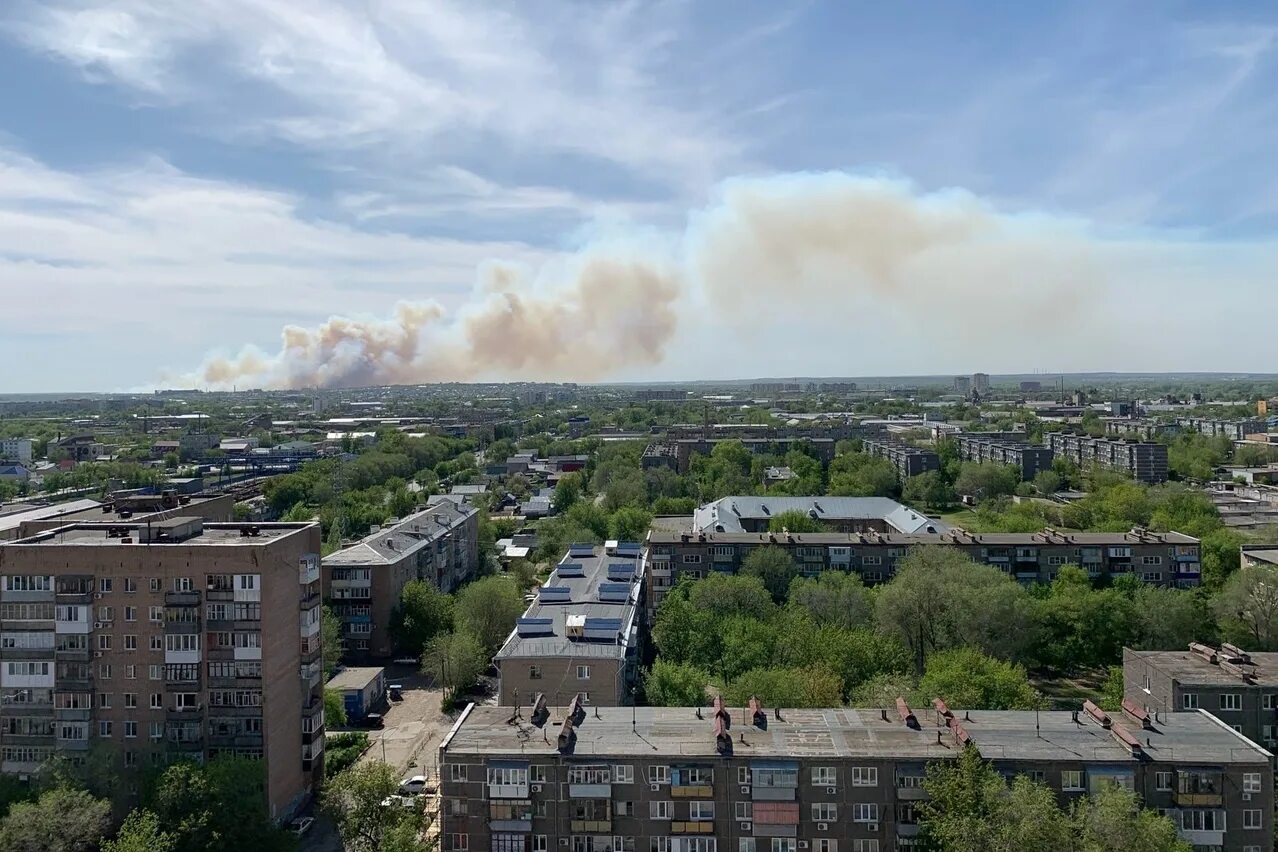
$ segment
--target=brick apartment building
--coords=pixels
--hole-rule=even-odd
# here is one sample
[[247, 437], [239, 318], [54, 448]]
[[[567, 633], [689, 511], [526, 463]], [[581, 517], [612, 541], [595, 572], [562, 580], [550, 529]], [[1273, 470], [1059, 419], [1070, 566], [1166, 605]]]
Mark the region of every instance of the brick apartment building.
[[989, 435], [978, 433], [965, 433], [956, 436], [960, 459], [964, 461], [1008, 465], [1019, 468], [1021, 480], [1031, 481], [1042, 471], [1051, 469], [1054, 453], [1050, 448], [1032, 445], [1003, 437], [1004, 433]]
[[871, 456], [888, 460], [896, 467], [900, 480], [931, 471], [940, 470], [940, 459], [936, 452], [915, 447], [889, 439], [867, 439], [863, 440], [862, 451]]
[[1145, 806], [1166, 812], [1194, 848], [1254, 852], [1273, 848], [1273, 772], [1270, 753], [1205, 713], [1173, 713], [1147, 732], [1148, 718], [1089, 711], [951, 711], [943, 704], [913, 711], [902, 700], [892, 709], [750, 709], [547, 707], [469, 706], [439, 747], [442, 806], [440, 839], [444, 852], [549, 852], [553, 849], [587, 852], [883, 852], [916, 846], [921, 832], [919, 805], [928, 797], [923, 783], [929, 764], [953, 759], [969, 746], [1008, 776], [1026, 775], [1053, 788], [1063, 807], [1112, 783], [1134, 790]]
[[1023, 582], [1051, 582], [1063, 565], [1078, 565], [1094, 578], [1130, 573], [1153, 585], [1183, 587], [1198, 585], [1200, 574], [1200, 540], [1176, 532], [1156, 533], [1137, 528], [1125, 533], [1064, 533], [1048, 530], [1038, 533], [969, 533], [957, 529], [942, 533], [884, 534], [805, 533], [801, 534], [738, 533], [684, 533], [654, 530], [648, 535], [644, 569], [649, 613], [653, 614], [668, 590], [684, 575], [703, 578], [709, 570], [736, 573], [751, 550], [773, 545], [786, 549], [807, 577], [831, 570], [857, 573], [869, 586], [891, 579], [897, 563], [912, 547], [933, 546], [956, 548], [974, 561], [997, 567]]
[[1245, 736], [1269, 748], [1278, 745], [1278, 652], [1249, 652], [1229, 644], [1216, 648], [1195, 644], [1181, 651], [1141, 651], [1124, 648], [1124, 697], [1151, 713], [1201, 709], [1210, 713]]
[[422, 511], [378, 529], [359, 542], [324, 557], [322, 564], [326, 601], [342, 623], [345, 657], [354, 661], [392, 655], [395, 643], [390, 633], [391, 619], [405, 585], [412, 580], [425, 580], [448, 594], [473, 577], [478, 568], [478, 509], [463, 501], [439, 499]]
[[613, 706], [633, 703], [641, 652], [642, 581], [639, 542], [622, 542], [609, 550], [589, 545], [574, 545], [556, 567], [495, 657], [500, 676], [499, 703], [515, 705], [540, 692], [566, 703], [579, 694], [592, 705]]
[[289, 817], [308, 800], [322, 774], [324, 731], [320, 636], [320, 532], [317, 524], [207, 524], [198, 518], [178, 518], [156, 523], [75, 524], [0, 547], [0, 772], [29, 776], [54, 755], [83, 759], [92, 745], [109, 744], [124, 785], [137, 786], [137, 770], [183, 757], [202, 761], [220, 753], [264, 759], [269, 813], [278, 820]]
[[1086, 470], [1095, 467], [1120, 473], [1131, 477], [1135, 480], [1153, 484], [1164, 482], [1168, 479], [1168, 458], [1166, 445], [1122, 438], [1096, 437], [1059, 432], [1047, 433], [1048, 446], [1057, 455], [1070, 459], [1081, 469]]

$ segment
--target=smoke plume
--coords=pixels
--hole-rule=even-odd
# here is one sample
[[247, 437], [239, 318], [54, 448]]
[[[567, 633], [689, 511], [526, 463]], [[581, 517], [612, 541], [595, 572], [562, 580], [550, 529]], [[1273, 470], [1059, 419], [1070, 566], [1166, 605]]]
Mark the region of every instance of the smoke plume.
[[729, 326], [728, 340], [754, 347], [753, 329], [785, 319], [810, 321], [824, 327], [872, 310], [877, 320], [920, 320], [919, 307], [945, 321], [948, 335], [981, 336], [1028, 311], [1069, 311], [1087, 289], [1104, 285], [1093, 240], [1075, 224], [1058, 218], [1006, 215], [966, 192], [919, 194], [905, 182], [835, 173], [737, 179], [723, 184], [712, 204], [690, 214], [683, 232], [640, 236], [608, 234], [535, 270], [493, 260], [479, 268], [470, 302], [450, 313], [433, 300], [399, 303], [386, 321], [335, 317], [315, 328], [285, 327], [277, 354], [248, 349], [233, 357], [210, 358], [192, 378], [203, 386], [336, 387], [455, 380], [516, 379], [596, 380], [665, 362], [672, 341], [709, 323]]

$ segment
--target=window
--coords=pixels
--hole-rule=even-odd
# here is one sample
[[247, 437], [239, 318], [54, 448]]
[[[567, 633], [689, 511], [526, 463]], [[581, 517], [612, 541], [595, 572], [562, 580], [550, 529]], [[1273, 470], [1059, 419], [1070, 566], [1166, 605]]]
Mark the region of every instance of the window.
[[162, 582], [160, 578], [149, 578], [149, 590], [153, 593], [157, 593], [161, 591], [162, 586]]
[[124, 591], [127, 593], [135, 593], [137, 590], [137, 585], [136, 580], [130, 578], [124, 578]]
[[1225, 831], [1225, 812], [1221, 810], [1199, 809], [1188, 808], [1180, 810], [1181, 828], [1186, 831]]
[[112, 693], [99, 693], [98, 697], [99, 699], [99, 709], [111, 709], [113, 701], [112, 700]]
[[738, 769], [738, 784], [747, 785], [751, 783], [750, 767], [746, 766], [740, 766]]
[[661, 765], [653, 765], [648, 768], [649, 783], [664, 784], [669, 783], [670, 777], [670, 770], [669, 766]]
[[581, 765], [570, 767], [568, 771], [568, 784], [596, 785], [611, 784], [610, 768], [606, 765]]
[[159, 740], [163, 738], [164, 732], [164, 722], [152, 721], [149, 726], [149, 731], [150, 739], [155, 740]]
[[1262, 696], [1262, 705], [1263, 709], [1268, 710], [1278, 709], [1278, 693], [1267, 693]]
[[159, 635], [152, 635], [150, 638], [150, 651], [163, 651], [163, 637]]
[[156, 623], [160, 623], [164, 621], [163, 606], [150, 606], [148, 612], [149, 621]]
[[737, 801], [735, 804], [735, 818], [740, 821], [749, 821], [753, 819], [753, 802], [749, 801]]
[[163, 697], [162, 693], [152, 693], [150, 696], [150, 708], [154, 710], [163, 709]]
[[530, 780], [535, 783], [545, 783], [547, 779], [546, 766], [544, 765], [534, 765], [530, 767]]
[[650, 852], [669, 852], [670, 847], [669, 842], [669, 838], [665, 836], [654, 836], [650, 838]]
[[1263, 811], [1260, 809], [1247, 809], [1243, 811], [1243, 829], [1256, 830], [1263, 828]]
[[188, 577], [178, 577], [173, 579], [173, 592], [189, 592], [193, 590], [193, 585], [192, 580]]
[[879, 843], [877, 839], [854, 839], [852, 842], [852, 852], [879, 852]]
[[1170, 791], [1172, 788], [1172, 773], [1169, 771], [1160, 771], [1156, 773], [1156, 790], [1161, 791]]
[[699, 554], [684, 554], [681, 561], [685, 564], [700, 564], [702, 561], [702, 556]]
[[739, 839], [738, 852], [756, 852], [756, 839], [752, 837], [743, 837]]
[[124, 651], [137, 651], [137, 634], [126, 634], [124, 637]]
[[459, 833], [449, 834], [448, 849], [452, 852], [466, 852], [468, 849], [468, 835]]
[[706, 821], [714, 819], [715, 802], [711, 801], [691, 801], [689, 804], [689, 819], [693, 821]]
[[633, 802], [623, 801], [618, 801], [613, 803], [614, 807], [614, 812], [616, 816], [637, 816]]
[[1048, 557], [1048, 564], [1051, 566], [1060, 566], [1066, 564], [1066, 557], [1062, 555], [1052, 555]]
[[1243, 792], [1248, 793], [1259, 793], [1262, 789], [1262, 775], [1259, 773], [1243, 773]]
[[103, 651], [109, 651], [111, 648], [111, 641], [112, 637], [108, 634], [99, 634], [97, 638], [98, 640], [98, 650]]
[[1083, 790], [1083, 774], [1081, 770], [1066, 770], [1061, 772], [1061, 789], [1064, 791], [1076, 791]]
[[112, 722], [107, 720], [103, 720], [99, 722], [99, 736], [103, 737], [107, 737], [111, 736], [112, 730]]
[[815, 822], [833, 822], [837, 820], [837, 806], [833, 803], [816, 803], [811, 805], [812, 820]]
[[874, 822], [878, 822], [879, 810], [877, 803], [855, 803], [853, 806], [853, 821], [859, 823]]
[[1161, 556], [1142, 556], [1142, 564], [1147, 565], [1162, 565], [1162, 560]]
[[1222, 693], [1220, 696], [1220, 709], [1234, 711], [1241, 710], [1241, 694], [1237, 693]]
[[148, 675], [149, 679], [155, 681], [162, 680], [163, 678], [161, 665], [148, 665]]
[[813, 786], [833, 786], [837, 784], [837, 768], [833, 767], [813, 767], [811, 771], [811, 782]]
[[634, 782], [634, 769], [632, 765], [625, 764], [623, 765], [617, 765], [613, 766], [613, 783], [620, 784], [629, 784]]
[[816, 852], [837, 852], [837, 841], [829, 838], [821, 838], [815, 841], [815, 846]]
[[650, 819], [668, 820], [672, 819], [673, 807], [673, 802], [669, 801], [650, 801]]
[[579, 665], [576, 668], [576, 676], [578, 680], [585, 680], [590, 678], [590, 670], [589, 666]]
[[127, 606], [124, 608], [125, 622], [136, 622], [137, 608], [133, 606]]
[[137, 693], [124, 693], [123, 696], [125, 708], [137, 708]]
[[529, 678], [535, 680], [542, 678], [542, 671], [540, 665], [531, 665], [529, 668]]
[[4, 577], [4, 590], [11, 592], [47, 592], [52, 590], [51, 576], [43, 576], [17, 575]]
[[1182, 693], [1182, 710], [1196, 710], [1199, 706], [1197, 693]]
[[793, 838], [771, 838], [771, 852], [796, 852], [796, 840]]
[[198, 652], [200, 649], [200, 634], [167, 634], [165, 637], [165, 650], [168, 652]]
[[112, 590], [113, 579], [109, 578], [99, 578], [99, 592], [104, 593], [110, 593]]
[[137, 722], [135, 721], [126, 720], [124, 723], [124, 738], [137, 738]]
[[532, 852], [548, 852], [548, 835], [534, 835], [532, 839]]
[[851, 782], [853, 786], [878, 786], [878, 771], [877, 767], [851, 767]]
[[467, 781], [467, 774], [466, 765], [462, 764], [450, 764], [450, 781], [457, 782], [463, 782]]

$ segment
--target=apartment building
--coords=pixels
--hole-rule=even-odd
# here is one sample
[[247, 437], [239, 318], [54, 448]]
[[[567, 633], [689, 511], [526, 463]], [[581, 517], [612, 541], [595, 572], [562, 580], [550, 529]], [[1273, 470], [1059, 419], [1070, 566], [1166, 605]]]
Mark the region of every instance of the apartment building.
[[701, 506], [693, 512], [693, 532], [767, 532], [772, 519], [783, 513], [799, 512], [820, 523], [831, 532], [865, 533], [870, 532], [888, 533], [945, 532], [951, 528], [943, 522], [926, 516], [891, 499], [882, 497], [778, 496], [757, 497], [740, 495], [726, 497]]
[[1042, 471], [1051, 469], [1054, 454], [1051, 449], [1004, 438], [999, 434], [988, 436], [981, 433], [965, 433], [956, 436], [960, 458], [965, 461], [1009, 465], [1018, 468], [1022, 480], [1031, 481]]
[[1084, 470], [1095, 467], [1113, 471], [1129, 476], [1136, 480], [1152, 484], [1164, 482], [1168, 479], [1168, 462], [1166, 445], [1122, 438], [1096, 437], [1058, 432], [1047, 433], [1048, 446], [1055, 454], [1069, 459]]
[[29, 466], [33, 458], [33, 443], [31, 439], [17, 438], [2, 438], [0, 442], [0, 461], [7, 461]]
[[871, 456], [886, 459], [896, 467], [899, 478], [903, 479], [931, 471], [940, 470], [940, 461], [937, 453], [908, 445], [894, 440], [877, 438], [863, 440], [862, 451]]
[[750, 708], [586, 708], [576, 701], [568, 706], [468, 707], [440, 745], [441, 841], [444, 852], [551, 852], [552, 848], [581, 852], [884, 852], [918, 845], [926, 768], [972, 747], [1007, 777], [1025, 775], [1054, 789], [1062, 807], [1115, 783], [1134, 791], [1146, 806], [1167, 814], [1194, 849], [1260, 852], [1274, 843], [1272, 754], [1205, 713], [1175, 713], [1160, 720], [1155, 733], [1147, 716], [1108, 715], [1093, 706], [1084, 711], [953, 711], [937, 699], [932, 707], [913, 709], [900, 700], [891, 709], [764, 709], [754, 700]]
[[233, 520], [235, 498], [232, 494], [191, 496], [177, 493], [176, 489], [166, 489], [159, 493], [135, 491], [114, 492], [103, 502], [84, 506], [78, 501], [67, 504], [56, 504], [57, 511], [35, 514], [23, 520], [13, 532], [15, 538], [26, 538], [71, 524], [80, 523], [124, 523], [151, 524], [177, 517], [197, 517], [209, 523], [225, 523]]
[[324, 557], [322, 565], [326, 601], [342, 624], [345, 657], [354, 661], [392, 655], [395, 645], [390, 632], [391, 618], [406, 583], [423, 579], [449, 594], [475, 575], [479, 564], [478, 541], [478, 509], [464, 502], [440, 498], [420, 512], [375, 529], [364, 539]]
[[1250, 434], [1267, 432], [1269, 423], [1263, 418], [1250, 418], [1235, 420], [1199, 417], [1180, 417], [1176, 422], [1181, 428], [1196, 431], [1204, 435], [1213, 436], [1225, 436], [1232, 440], [1243, 440]]
[[494, 659], [500, 674], [499, 702], [514, 706], [540, 692], [565, 704], [576, 694], [592, 705], [615, 706], [633, 703], [641, 653], [639, 616], [642, 612], [643, 581], [640, 543], [620, 542], [607, 549], [587, 544], [573, 544], [542, 587]]
[[857, 573], [868, 586], [892, 579], [897, 562], [914, 547], [938, 546], [955, 548], [974, 561], [997, 567], [1024, 583], [1047, 583], [1054, 579], [1062, 565], [1077, 565], [1096, 578], [1129, 573], [1152, 585], [1175, 587], [1197, 586], [1200, 578], [1200, 540], [1176, 532], [1156, 533], [1137, 528], [1125, 533], [1064, 533], [1049, 529], [1038, 533], [970, 533], [956, 528], [944, 533], [883, 534], [805, 533], [800, 534], [744, 533], [686, 533], [650, 530], [643, 558], [649, 613], [653, 614], [668, 590], [683, 576], [704, 577], [709, 570], [736, 573], [754, 548], [773, 546], [785, 548], [807, 577], [831, 570]]
[[269, 814], [282, 821], [304, 805], [322, 776], [324, 732], [320, 636], [320, 532], [317, 524], [207, 524], [198, 518], [180, 517], [154, 523], [75, 524], [0, 546], [0, 771], [27, 776], [55, 755], [83, 760], [92, 744], [108, 745], [124, 784], [136, 787], [136, 770], [182, 758], [203, 760], [219, 754], [235, 754], [264, 760]]
[[1278, 652], [1248, 652], [1234, 645], [1224, 644], [1219, 649], [1192, 643], [1186, 650], [1150, 651], [1124, 650], [1124, 698], [1152, 714], [1202, 709], [1236, 730], [1269, 749], [1278, 744]]

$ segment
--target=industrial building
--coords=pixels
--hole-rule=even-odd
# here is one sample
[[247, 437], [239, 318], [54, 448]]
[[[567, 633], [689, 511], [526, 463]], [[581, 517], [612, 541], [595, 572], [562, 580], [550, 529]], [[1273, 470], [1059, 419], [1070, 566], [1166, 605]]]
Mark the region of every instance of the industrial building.
[[110, 744], [125, 793], [135, 793], [141, 769], [184, 758], [202, 761], [221, 753], [263, 759], [269, 814], [276, 819], [287, 819], [306, 803], [322, 775], [324, 732], [320, 622], [319, 524], [207, 524], [199, 518], [179, 517], [154, 523], [77, 523], [0, 547], [0, 772], [29, 776], [55, 755], [81, 760], [95, 744]]
[[618, 542], [611, 549], [584, 544], [573, 545], [553, 571], [494, 658], [500, 674], [499, 702], [513, 705], [538, 692], [565, 703], [578, 693], [590, 704], [613, 706], [633, 703], [641, 650], [640, 619], [644, 587], [639, 542]]
[[473, 577], [478, 568], [478, 510], [468, 503], [442, 498], [415, 515], [374, 528], [367, 537], [323, 558], [325, 599], [342, 624], [344, 657], [354, 660], [391, 656], [395, 643], [390, 632], [391, 618], [405, 585], [414, 580], [425, 580], [448, 594]]
[[1134, 791], [1145, 806], [1165, 812], [1194, 848], [1260, 852], [1273, 844], [1273, 772], [1270, 753], [1204, 712], [1168, 714], [1154, 722], [1147, 714], [1108, 714], [1089, 703], [1083, 711], [963, 711], [936, 700], [928, 707], [911, 708], [899, 698], [891, 708], [769, 709], [752, 700], [750, 708], [695, 707], [587, 708], [580, 702], [549, 706], [535, 698], [518, 706], [468, 706], [440, 746], [439, 762], [443, 807], [440, 838], [443, 852], [547, 852], [555, 847], [581, 852], [885, 852], [915, 845], [920, 837], [920, 805], [927, 797], [924, 781], [929, 765], [953, 759], [970, 747], [1007, 776], [1024, 775], [1051, 788], [1064, 807], [1113, 783]]
[[1069, 459], [1081, 469], [1086, 470], [1095, 467], [1120, 473], [1142, 482], [1153, 484], [1164, 482], [1168, 479], [1168, 466], [1167, 445], [1121, 438], [1097, 437], [1059, 432], [1047, 433], [1048, 446], [1055, 454]]

